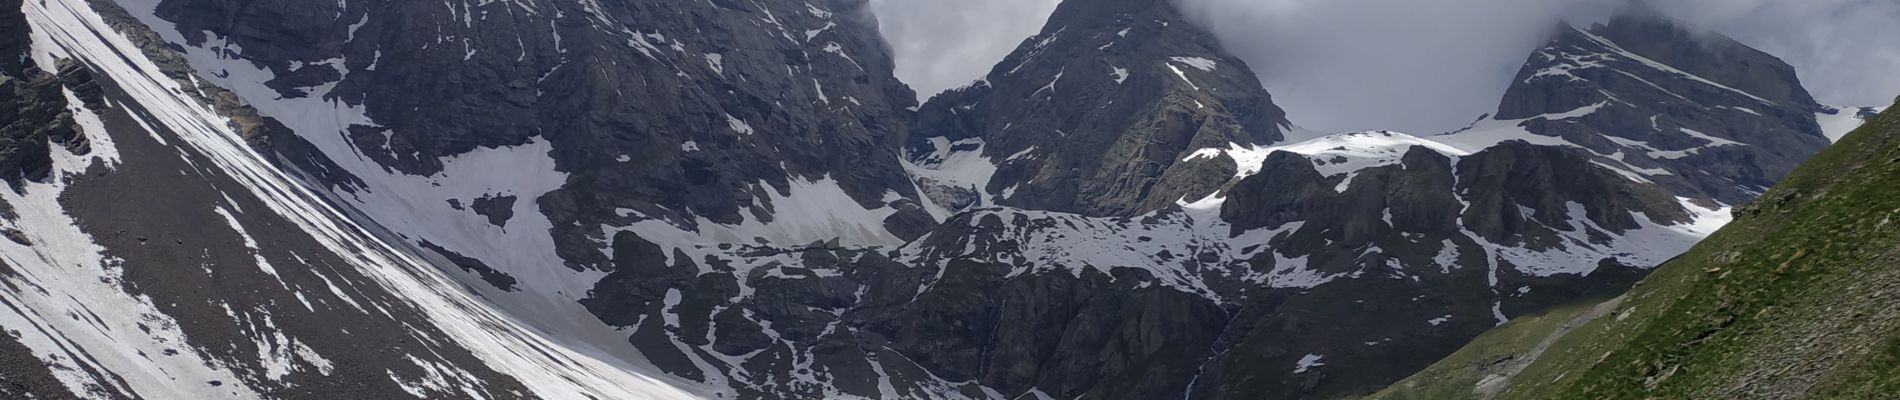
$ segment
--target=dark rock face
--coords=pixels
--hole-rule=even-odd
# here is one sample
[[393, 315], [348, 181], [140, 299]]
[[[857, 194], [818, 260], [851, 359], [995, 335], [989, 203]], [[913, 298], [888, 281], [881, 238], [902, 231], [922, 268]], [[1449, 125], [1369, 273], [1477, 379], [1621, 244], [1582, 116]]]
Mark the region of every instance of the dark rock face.
[[[1628, 230], [1641, 228], [1634, 214], [1640, 213], [1656, 224], [1669, 225], [1693, 222], [1687, 211], [1661, 188], [1636, 182], [1607, 169], [1591, 164], [1589, 157], [1574, 149], [1535, 146], [1519, 141], [1506, 142], [1461, 160], [1458, 189], [1471, 205], [1465, 209], [1462, 223], [1478, 235], [1495, 243], [1535, 249], [1545, 248], [1555, 239], [1527, 225], [1536, 224], [1559, 230], [1573, 230], [1569, 204], [1579, 204], [1594, 228], [1610, 230], [1591, 235], [1619, 235]], [[1524, 209], [1532, 210], [1525, 216]]]
[[[1579, 149], [1539, 146], [1513, 140], [1456, 160], [1423, 147], [1411, 147], [1397, 164], [1359, 170], [1340, 191], [1341, 176], [1326, 177], [1314, 169], [1315, 160], [1282, 151], [1268, 156], [1264, 172], [1235, 183], [1221, 212], [1237, 236], [1254, 229], [1298, 226], [1264, 244], [1284, 258], [1304, 257], [1307, 269], [1337, 277], [1323, 284], [1302, 290], [1264, 289], [1249, 293], [1216, 345], [1221, 349], [1190, 390], [1196, 398], [1281, 398], [1330, 397], [1365, 393], [1416, 372], [1505, 318], [1626, 287], [1652, 265], [1619, 260], [1609, 240], [1644, 227], [1633, 219], [1642, 214], [1650, 224], [1667, 225], [1691, 221], [1686, 210], [1654, 185], [1633, 181], [1593, 162]], [[1515, 258], [1495, 254], [1498, 247], [1539, 252], [1600, 252], [1583, 270], [1551, 274], [1518, 271]]]
[[56, 74], [62, 85], [72, 92], [76, 98], [80, 99], [82, 104], [91, 110], [104, 110], [109, 108], [104, 98], [104, 89], [95, 81], [89, 68], [85, 65], [71, 59], [60, 59], [58, 63]]
[[1031, 275], [1010, 279], [996, 272], [998, 266], [968, 261], [951, 261], [941, 280], [911, 305], [870, 329], [892, 339], [891, 348], [914, 357], [947, 381], [974, 380], [1003, 393], [1024, 393], [1034, 390], [1061, 398], [1156, 398], [1176, 395], [1194, 375], [1194, 365], [1209, 354], [1211, 342], [1228, 317], [1226, 312], [1206, 298], [1171, 289], [1136, 286], [1151, 279], [1132, 269], [1118, 269], [1111, 275], [1090, 271], [1078, 277], [1060, 273]]
[[[461, 8], [419, 3], [336, 3], [167, 0], [157, 10], [196, 46], [219, 38], [242, 50], [241, 56], [276, 74], [268, 84], [286, 97], [305, 97], [312, 87], [335, 83], [326, 96], [363, 108], [378, 126], [351, 127], [350, 138], [363, 155], [394, 171], [423, 176], [441, 171], [443, 158], [486, 147], [521, 145], [537, 135], [551, 142], [558, 169], [570, 175], [566, 188], [534, 201], [554, 221], [564, 257], [574, 266], [604, 268], [591, 227], [625, 207], [647, 218], [693, 226], [696, 216], [721, 224], [773, 220], [770, 192], [784, 192], [792, 181], [834, 180], [864, 209], [888, 207], [887, 191], [914, 202], [917, 193], [898, 164], [897, 149], [915, 95], [891, 76], [891, 60], [862, 1], [845, 0], [798, 3], [580, 3], [501, 2]], [[919, 233], [929, 214], [913, 205], [889, 221], [899, 235]]]
[[[1191, 202], [1216, 192], [1237, 167], [1216, 160], [1183, 161], [1192, 151], [1233, 145], [1262, 145], [1279, 141], [1290, 124], [1245, 63], [1223, 51], [1210, 35], [1185, 22], [1169, 2], [1156, 0], [1113, 0], [1060, 4], [1042, 32], [1026, 41], [980, 82], [936, 96], [922, 107], [908, 143], [910, 161], [930, 169], [946, 154], [973, 150], [997, 165], [994, 176], [979, 177], [982, 182], [919, 182], [925, 186], [952, 186], [944, 191], [972, 190], [988, 204], [1102, 216], [1135, 215], [1171, 206], [1183, 198]], [[972, 203], [960, 195], [939, 195], [939, 203], [957, 205]], [[974, 148], [945, 148], [946, 144], [978, 143]]]
[[514, 196], [503, 196], [485, 195], [485, 196], [474, 199], [469, 206], [472, 211], [487, 217], [490, 223], [498, 227], [506, 227], [506, 222], [513, 217], [513, 208], [518, 198]]
[[[58, 66], [39, 66], [28, 54], [30, 39], [27, 34], [28, 27], [19, 0], [0, 4], [0, 33], [0, 59], [7, 59], [0, 62], [0, 178], [15, 188], [24, 180], [43, 180], [51, 171], [51, 145], [58, 145], [77, 155], [89, 154], [89, 143], [71, 116], [63, 89], [69, 86], [87, 104], [102, 109], [99, 99], [99, 89], [84, 66], [64, 60]], [[46, 67], [55, 67], [56, 71], [47, 72]]]
[[[850, 250], [816, 248], [792, 250], [761, 248], [734, 248], [698, 259], [678, 250], [670, 254], [660, 246], [629, 232], [615, 235], [614, 272], [597, 283], [583, 304], [609, 324], [636, 328], [629, 342], [664, 371], [690, 379], [707, 381], [709, 373], [727, 375], [741, 398], [794, 398], [831, 397], [837, 393], [877, 397], [877, 371], [920, 370], [899, 356], [870, 358], [865, 352], [880, 351], [875, 342], [862, 343], [855, 337], [867, 319], [855, 308], [867, 305], [901, 303], [909, 294], [867, 289], [869, 282], [907, 282], [914, 294], [918, 271], [909, 271], [880, 254]], [[925, 397], [938, 389], [921, 386], [934, 381], [913, 374], [914, 379], [890, 380], [898, 392]], [[717, 364], [717, 369], [703, 369], [699, 363]], [[743, 374], [720, 372], [743, 369]], [[893, 279], [896, 273], [908, 278]]]
[[[930, 232], [925, 240], [891, 253], [817, 247], [791, 250], [739, 246], [697, 255], [677, 249], [669, 256], [662, 247], [628, 232], [616, 235], [616, 270], [597, 284], [585, 305], [610, 324], [637, 329], [630, 342], [671, 374], [703, 380], [709, 372], [694, 361], [747, 371], [730, 377], [742, 398], [833, 397], [843, 394], [881, 398], [878, 376], [887, 376], [898, 398], [927, 398], [989, 390], [1012, 396], [1035, 392], [1062, 397], [1138, 399], [1180, 394], [1230, 316], [1215, 299], [1163, 285], [1152, 272], [1132, 267], [1072, 272], [1040, 268], [1028, 260], [1044, 256], [1017, 237], [1067, 233], [1071, 224], [1101, 222], [1060, 214], [1042, 215], [1002, 211], [964, 214]], [[1181, 222], [1178, 215], [1151, 221], [1116, 220], [1106, 225], [1167, 230]]]
[[1716, 34], [1698, 32], [1638, 5], [1604, 24], [1587, 30], [1564, 26], [1547, 45], [1531, 57], [1503, 98], [1496, 119], [1523, 120], [1523, 127], [1535, 134], [1558, 137], [1590, 150], [1614, 165], [1624, 165], [1680, 196], [1737, 204], [1747, 201], [1828, 143], [1813, 116], [1822, 109], [1799, 83], [1792, 68], [1781, 60]]
[[496, 270], [480, 260], [457, 253], [430, 242], [424, 241], [420, 245], [424, 248], [434, 252], [448, 259], [451, 263], [465, 271], [477, 273], [483, 280], [496, 287], [505, 291], [516, 291], [515, 285], [517, 280], [503, 272]]
[[58, 85], [46, 85], [45, 73], [37, 73], [42, 79], [28, 83], [8, 76], [0, 76], [0, 115], [0, 120], [8, 121], [0, 130], [0, 165], [0, 175], [15, 185], [22, 179], [44, 179], [51, 165], [50, 150], [47, 143], [48, 129], [59, 125], [71, 130], [70, 116], [61, 114], [63, 102], [54, 102], [58, 93]]

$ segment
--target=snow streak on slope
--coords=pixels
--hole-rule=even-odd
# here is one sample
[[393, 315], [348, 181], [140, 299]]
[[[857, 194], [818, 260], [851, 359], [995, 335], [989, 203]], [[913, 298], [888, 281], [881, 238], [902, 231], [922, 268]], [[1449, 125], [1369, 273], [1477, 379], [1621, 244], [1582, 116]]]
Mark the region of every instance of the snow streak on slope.
[[1600, 109], [1601, 105], [1594, 105], [1567, 112], [1513, 120], [1489, 119], [1482, 120], [1462, 130], [1448, 134], [1432, 136], [1432, 140], [1452, 146], [1467, 152], [1477, 152], [1505, 141], [1518, 140], [1537, 145], [1582, 147], [1561, 138], [1535, 134], [1524, 127], [1527, 122], [1541, 120], [1564, 120], [1576, 118], [1591, 114]]
[[[0, 241], [0, 282], [1, 324], [40, 359], [72, 393], [85, 395], [132, 394], [155, 398], [258, 397], [246, 387], [219, 388], [201, 384], [208, 381], [238, 381], [230, 367], [193, 350], [156, 358], [182, 346], [185, 338], [174, 320], [160, 312], [148, 297], [125, 293], [121, 283], [122, 260], [103, 256], [104, 249], [82, 231], [58, 201], [67, 177], [83, 173], [95, 163], [114, 165], [118, 156], [95, 114], [75, 99], [68, 99], [76, 118], [92, 141], [93, 155], [82, 157], [66, 151], [62, 146], [52, 146], [54, 170], [46, 183], [24, 182], [18, 192], [0, 189], [0, 201], [12, 207], [18, 218], [4, 223], [4, 227], [18, 232], [28, 242]], [[33, 58], [50, 61], [57, 50], [51, 47], [54, 40], [43, 28], [44, 14], [29, 4], [27, 14], [35, 22]]]
[[[72, 56], [85, 59], [118, 82], [129, 95], [153, 114], [152, 120], [142, 122], [169, 128], [185, 140], [185, 144], [210, 158], [215, 167], [240, 182], [271, 206], [269, 210], [296, 224], [389, 291], [427, 313], [429, 320], [404, 322], [435, 325], [495, 369], [527, 383], [536, 395], [553, 398], [601, 397], [618, 398], [693, 398], [694, 394], [648, 376], [623, 357], [584, 347], [574, 348], [551, 341], [546, 333], [528, 326], [468, 292], [460, 282], [443, 274], [406, 245], [392, 244], [346, 216], [346, 212], [321, 201], [322, 197], [252, 151], [228, 126], [227, 120], [185, 93], [124, 36], [115, 33], [84, 1], [74, 0], [28, 1], [28, 13], [36, 32], [43, 32]], [[493, 171], [496, 164], [525, 160], [519, 153], [534, 154], [531, 149], [494, 155], [473, 155], [467, 159], [487, 161], [459, 162], [451, 170]], [[333, 106], [313, 109], [301, 115], [334, 123], [351, 120], [320, 113], [339, 109]], [[110, 371], [123, 375], [159, 373], [178, 369], [117, 367]], [[456, 365], [434, 365], [429, 368], [448, 376], [470, 376]], [[151, 4], [129, 4], [150, 23]], [[437, 179], [453, 190], [480, 191], [487, 188], [472, 188]], [[160, 380], [147, 390], [160, 390], [175, 383]], [[185, 372], [205, 376], [213, 371]], [[405, 384], [428, 385], [432, 382], [413, 382]], [[133, 332], [137, 329], [121, 329], [114, 332]], [[544, 315], [565, 315], [555, 311]]]
[[1321, 136], [1306, 140], [1261, 147], [1250, 147], [1231, 143], [1228, 149], [1201, 149], [1191, 154], [1186, 160], [1215, 157], [1224, 155], [1233, 159], [1241, 168], [1235, 178], [1242, 178], [1259, 173], [1263, 162], [1272, 153], [1278, 151], [1300, 154], [1317, 161], [1316, 165], [1323, 176], [1330, 176], [1358, 171], [1368, 168], [1399, 163], [1405, 152], [1414, 146], [1420, 146], [1454, 157], [1471, 154], [1470, 150], [1402, 133], [1386, 131], [1373, 131]]

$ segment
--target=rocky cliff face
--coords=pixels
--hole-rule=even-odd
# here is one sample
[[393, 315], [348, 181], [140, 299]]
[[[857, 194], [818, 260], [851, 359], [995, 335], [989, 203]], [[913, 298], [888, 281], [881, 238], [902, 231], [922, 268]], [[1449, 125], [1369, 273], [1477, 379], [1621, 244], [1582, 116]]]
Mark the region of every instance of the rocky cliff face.
[[1239, 167], [1217, 159], [1183, 160], [1194, 150], [1277, 143], [1290, 124], [1245, 63], [1223, 51], [1210, 35], [1187, 23], [1168, 1], [1114, 0], [1060, 5], [1041, 33], [1028, 39], [981, 81], [934, 97], [923, 106], [908, 143], [908, 158], [920, 171], [920, 184], [943, 193], [968, 193], [960, 196], [939, 196], [939, 203], [951, 209], [995, 205], [1103, 216], [1137, 215], [1212, 195]]
[[[1370, 165], [1342, 154], [1275, 152], [1267, 156], [1261, 173], [1241, 179], [1228, 194], [1221, 211], [1238, 239], [1262, 230], [1276, 232], [1261, 244], [1275, 257], [1255, 257], [1255, 263], [1294, 265], [1317, 279], [1303, 286], [1251, 289], [1233, 305], [1238, 307], [1191, 391], [1198, 398], [1292, 398], [1348, 396], [1389, 383], [1447, 354], [1448, 344], [1461, 343], [1499, 322], [1580, 297], [1613, 293], [1699, 236], [1678, 226], [1714, 217], [1714, 211], [1681, 204], [1656, 185], [1632, 180], [1594, 163], [1581, 150], [1508, 141], [1472, 154], [1396, 133], [1376, 132], [1333, 137], [1321, 148], [1347, 150], [1351, 144], [1394, 139], [1430, 144], [1352, 149], [1390, 154], [1383, 165]], [[1326, 167], [1338, 163], [1359, 163], [1364, 167], [1345, 174]]]
[[[0, 325], [53, 327], [0, 344], [0, 357], [36, 357], [48, 368], [22, 368], [20, 385], [154, 397], [237, 396], [723, 398], [1305, 398], [1365, 393], [1419, 370], [1497, 323], [1580, 298], [1615, 292], [1708, 233], [1734, 204], [1823, 142], [1814, 106], [1782, 64], [1720, 37], [1686, 34], [1670, 20], [1638, 12], [1591, 30], [1566, 29], [1529, 61], [1495, 118], [1449, 136], [1365, 131], [1286, 143], [1287, 120], [1249, 70], [1161, 0], [1069, 2], [982, 81], [914, 106], [860, 1], [336, 3], [202, 0], [52, 0], [19, 6], [40, 42], [12, 42], [58, 72], [19, 78], [35, 97], [2, 97], [40, 119], [6, 132], [27, 151], [0, 160], [44, 167], [46, 181], [23, 173], [1, 251], [9, 304], [27, 304]], [[86, 130], [87, 147], [47, 132], [63, 115]], [[40, 315], [91, 315], [81, 297], [135, 312], [69, 320]], [[113, 193], [167, 193], [134, 208]], [[106, 277], [46, 282], [43, 276]]]
[[67, 61], [42, 66], [32, 57], [28, 25], [20, 3], [0, 4], [0, 23], [7, 25], [0, 28], [0, 60], [0, 84], [0, 178], [16, 191], [23, 180], [43, 180], [49, 178], [53, 167], [52, 147], [57, 146], [72, 154], [84, 155], [90, 151], [89, 144], [68, 109], [66, 91], [69, 86], [82, 101], [97, 103], [99, 97], [97, 85], [91, 82], [90, 72], [78, 64]]
[[[1717, 35], [1702, 32], [1635, 6], [1603, 25], [1585, 29], [1564, 26], [1526, 64], [1495, 115], [1463, 131], [1418, 139], [1370, 133], [1278, 147], [1304, 156], [1273, 152], [1257, 175], [1240, 180], [1226, 198], [1222, 214], [1239, 228], [1297, 226], [1295, 233], [1269, 247], [1327, 262], [1320, 269], [1345, 276], [1293, 296], [1250, 296], [1238, 321], [1222, 341], [1232, 347], [1208, 367], [1194, 390], [1209, 397], [1243, 398], [1263, 392], [1275, 397], [1347, 395], [1381, 386], [1449, 353], [1444, 344], [1467, 341], [1490, 325], [1580, 298], [1617, 293], [1726, 219], [1718, 205], [1747, 201], [1827, 142], [1814, 117], [1819, 109], [1784, 62]], [[1336, 315], [1363, 315], [1379, 326], [1336, 321]], [[1261, 150], [1219, 152], [1235, 159], [1260, 159]], [[1253, 371], [1290, 367], [1296, 372], [1274, 378]], [[1390, 321], [1422, 320], [1431, 325], [1388, 328]], [[1422, 270], [1412, 265], [1439, 266], [1443, 271]]]
[[1476, 128], [1513, 124], [1533, 134], [1561, 139], [1569, 145], [1587, 148], [1606, 162], [1658, 183], [1682, 196], [1734, 205], [1749, 200], [1829, 142], [1812, 116], [1823, 110], [1798, 82], [1792, 67], [1774, 57], [1721, 36], [1699, 32], [1638, 5], [1601, 25], [1587, 29], [1566, 26], [1528, 61], [1505, 96], [1493, 121]]
[[[887, 209], [882, 220], [849, 221], [868, 225], [844, 238], [848, 243], [889, 244], [915, 237], [930, 220], [894, 155], [915, 96], [891, 75], [891, 60], [862, 1], [688, 3], [684, 4], [564, 2], [372, 3], [252, 2], [175, 0], [158, 2], [155, 16], [175, 24], [184, 45], [202, 48], [214, 58], [240, 58], [259, 68], [242, 72], [263, 85], [245, 97], [315, 97], [344, 109], [345, 123], [334, 127], [272, 114], [334, 159], [366, 159], [356, 174], [426, 176], [450, 173], [447, 160], [485, 148], [507, 148], [545, 141], [554, 170], [567, 175], [551, 196], [525, 203], [551, 218], [567, 264], [577, 268], [604, 268], [607, 260], [589, 248], [601, 240], [597, 226], [625, 218], [616, 209], [697, 229], [701, 225], [773, 225], [785, 204], [775, 204], [806, 186], [841, 192], [863, 209]], [[835, 237], [782, 232], [762, 238], [785, 245]], [[344, 191], [378, 191], [333, 181]]]

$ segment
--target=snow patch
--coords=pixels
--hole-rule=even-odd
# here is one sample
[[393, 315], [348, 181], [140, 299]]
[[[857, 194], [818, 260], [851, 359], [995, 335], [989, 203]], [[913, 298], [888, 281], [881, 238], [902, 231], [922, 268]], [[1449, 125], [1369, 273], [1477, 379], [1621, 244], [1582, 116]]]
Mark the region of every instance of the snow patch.
[[744, 135], [751, 135], [755, 132], [752, 127], [744, 121], [728, 114], [725, 117], [729, 129], [737, 133]]
[[1325, 366], [1323, 362], [1324, 357], [1316, 354], [1307, 354], [1297, 361], [1294, 372], [1296, 374], [1301, 374], [1306, 372], [1315, 367]]
[[717, 74], [723, 77], [724, 68], [723, 61], [723, 54], [713, 53], [704, 54], [704, 57], [709, 67]]
[[1823, 134], [1832, 142], [1836, 142], [1868, 121], [1864, 116], [1880, 113], [1885, 108], [1865, 108], [1827, 107], [1827, 110], [1816, 115], [1817, 119], [1821, 125]]
[[1212, 72], [1216, 70], [1218, 66], [1217, 62], [1213, 60], [1201, 57], [1171, 57], [1172, 61], [1207, 72]]
[[[863, 246], [894, 246], [904, 242], [884, 228], [883, 221], [897, 211], [889, 206], [865, 210], [829, 175], [813, 180], [792, 177], [788, 179], [788, 188], [782, 191], [763, 181], [756, 183], [754, 192], [764, 192], [765, 199], [741, 214], [746, 220], [736, 224], [718, 224], [699, 216], [697, 233], [707, 240], [718, 243], [769, 243], [791, 246], [836, 239], [844, 245]], [[753, 215], [771, 215], [771, 221], [762, 220]]]
[[1189, 85], [1194, 91], [1200, 91], [1199, 86], [1189, 79], [1185, 73], [1173, 63], [1164, 63], [1164, 65], [1183, 81]]

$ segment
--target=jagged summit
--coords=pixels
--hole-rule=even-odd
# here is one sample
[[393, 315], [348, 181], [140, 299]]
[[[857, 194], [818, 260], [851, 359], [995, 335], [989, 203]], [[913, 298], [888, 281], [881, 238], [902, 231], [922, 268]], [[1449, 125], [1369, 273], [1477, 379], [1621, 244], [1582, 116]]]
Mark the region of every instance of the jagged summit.
[[1618, 13], [1603, 27], [1591, 27], [1591, 31], [1630, 52], [1659, 62], [1689, 74], [1796, 111], [1817, 111], [1821, 108], [1808, 91], [1801, 85], [1794, 68], [1778, 57], [1748, 46], [1727, 36], [1691, 25], [1681, 20], [1660, 13], [1643, 2], [1635, 2]]
[[923, 105], [908, 145], [910, 161], [925, 170], [955, 169], [940, 162], [967, 151], [994, 164], [994, 173], [970, 174], [964, 180], [930, 179], [924, 185], [943, 187], [937, 192], [973, 192], [939, 200], [953, 208], [992, 204], [1102, 216], [1138, 214], [1170, 206], [1182, 198], [1198, 199], [1215, 191], [1238, 166], [1214, 162], [1183, 162], [1183, 157], [1200, 148], [1274, 144], [1291, 125], [1244, 62], [1222, 50], [1212, 36], [1185, 21], [1170, 2], [1162, 0], [1119, 0], [1058, 5], [1045, 28], [1004, 59], [988, 76], [970, 86], [940, 94]]
[[1639, 5], [1623, 9], [1605, 24], [1584, 28], [1566, 24], [1525, 63], [1493, 117], [1443, 140], [1480, 148], [1501, 139], [1526, 138], [1543, 143], [1587, 149], [1603, 163], [1664, 186], [1684, 197], [1730, 204], [1747, 201], [1828, 142], [1814, 116], [1824, 110], [1801, 85], [1792, 68], [1779, 59], [1718, 34], [1700, 31]]

